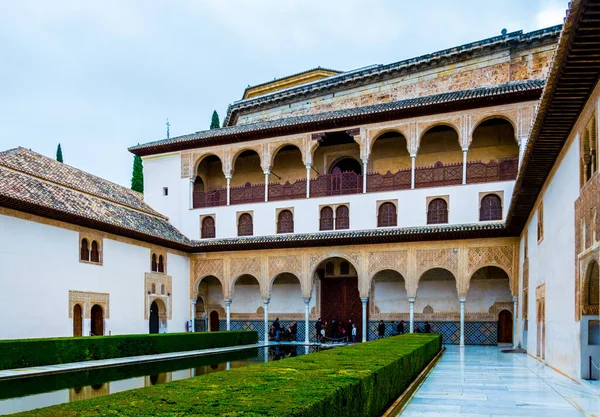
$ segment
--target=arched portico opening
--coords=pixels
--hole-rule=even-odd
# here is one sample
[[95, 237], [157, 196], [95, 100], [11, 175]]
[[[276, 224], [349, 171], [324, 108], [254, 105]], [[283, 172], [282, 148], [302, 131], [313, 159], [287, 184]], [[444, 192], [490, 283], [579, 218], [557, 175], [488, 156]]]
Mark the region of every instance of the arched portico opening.
[[158, 306], [156, 302], [157, 301], [153, 301], [150, 307], [149, 322], [149, 333], [152, 334], [158, 334], [159, 332], [159, 317]]
[[226, 180], [223, 171], [222, 161], [215, 155], [208, 155], [201, 160], [197, 167], [196, 176], [193, 180], [193, 207], [196, 208], [222, 205], [226, 205]]
[[426, 323], [430, 324], [432, 332], [442, 334], [444, 344], [459, 344], [460, 338], [459, 301], [455, 276], [448, 270], [439, 267], [430, 269], [423, 273], [419, 280], [414, 308], [415, 312], [415, 332], [424, 332]]
[[[202, 278], [198, 284], [196, 294], [196, 308], [194, 324], [194, 331], [207, 331], [208, 328], [212, 331], [218, 331], [219, 327], [219, 315], [217, 311], [216, 320], [212, 314], [207, 317], [206, 312], [209, 311], [222, 310], [224, 307], [224, 294], [221, 282], [217, 277], [210, 275]], [[201, 304], [202, 311], [198, 310], [199, 300]]]
[[152, 334], [165, 333], [167, 328], [167, 314], [166, 307], [163, 301], [159, 299], [155, 299], [151, 304], [149, 314], [149, 333]]
[[467, 153], [467, 182], [471, 183], [510, 180], [515, 179], [518, 168], [518, 162], [519, 148], [515, 138], [514, 127], [507, 119], [496, 117], [481, 122], [473, 131], [472, 140]]
[[[293, 341], [303, 341], [305, 333], [304, 312], [305, 307], [303, 299], [302, 288], [299, 278], [293, 274], [289, 273], [281, 273], [274, 278], [271, 283], [270, 293], [269, 314], [274, 318], [279, 317], [284, 336]], [[294, 323], [296, 324], [295, 330], [297, 330], [295, 335], [291, 334]], [[290, 334], [288, 335], [286, 331], [289, 326]]]
[[[339, 257], [333, 257], [323, 260], [317, 267], [313, 278], [320, 287], [320, 314], [323, 322], [327, 322], [326, 336], [333, 339], [342, 338], [342, 327], [347, 336], [351, 330], [351, 324], [354, 323], [357, 329], [357, 336], [362, 334], [362, 304], [358, 284], [358, 274], [353, 264], [347, 260]], [[360, 341], [360, 335], [356, 338]]]
[[275, 201], [289, 199], [302, 198], [306, 198], [306, 168], [303, 161], [302, 153], [298, 147], [294, 145], [285, 145], [278, 150], [274, 156], [272, 165], [269, 176], [268, 197], [268, 201]]
[[[466, 344], [484, 344], [513, 343], [513, 301], [509, 275], [502, 269], [495, 266], [485, 266], [475, 271], [471, 276], [465, 309], [467, 314], [474, 314], [482, 318], [477, 322], [476, 331], [467, 332]], [[511, 324], [506, 323], [507, 313], [500, 317], [501, 311], [507, 311], [510, 315]]]
[[209, 327], [211, 332], [215, 331], [219, 331], [219, 315], [218, 311], [214, 310], [210, 312], [209, 323]]
[[234, 169], [231, 181], [231, 204], [236, 204], [257, 202], [261, 202], [265, 200], [264, 173], [261, 167], [261, 159], [257, 152], [253, 150], [244, 150], [235, 157], [233, 164]]
[[96, 304], [92, 306], [91, 313], [91, 336], [100, 336], [104, 335], [104, 315], [102, 307]]
[[[369, 339], [376, 338], [377, 327], [380, 320], [384, 320], [386, 327], [386, 336], [393, 335], [397, 330], [397, 325], [404, 320], [403, 332], [409, 332], [409, 304], [405, 280], [401, 273], [394, 270], [387, 269], [377, 272], [373, 277], [371, 283], [371, 290], [369, 299], [371, 305], [370, 314], [371, 320], [369, 323]], [[395, 327], [393, 322], [396, 322]]]
[[79, 337], [83, 336], [83, 319], [82, 308], [80, 304], [76, 304], [73, 309], [73, 336], [75, 337]]
[[412, 162], [407, 147], [407, 141], [404, 135], [395, 131], [388, 131], [378, 136], [373, 143], [370, 158], [370, 171], [367, 177], [367, 191], [371, 192], [404, 189], [409, 189], [411, 186], [411, 168]]
[[230, 309], [231, 315], [230, 330], [254, 330], [258, 331], [259, 339], [264, 338], [264, 331], [256, 327], [263, 321], [257, 319], [264, 316], [263, 302], [260, 284], [258, 280], [255, 276], [249, 274], [245, 274], [238, 277], [233, 284], [231, 298], [232, 300]]
[[416, 158], [415, 183], [415, 187], [419, 188], [428, 187], [452, 185], [457, 185], [462, 183], [462, 167], [463, 157], [458, 134], [454, 128], [448, 125], [437, 125], [428, 129], [421, 137], [418, 152]]
[[588, 380], [600, 380], [600, 371], [595, 367], [600, 365], [600, 321], [599, 317], [600, 297], [600, 269], [597, 260], [590, 260], [584, 272], [584, 279], [582, 284], [581, 299], [581, 310], [582, 308], [580, 341], [581, 345], [581, 378]]

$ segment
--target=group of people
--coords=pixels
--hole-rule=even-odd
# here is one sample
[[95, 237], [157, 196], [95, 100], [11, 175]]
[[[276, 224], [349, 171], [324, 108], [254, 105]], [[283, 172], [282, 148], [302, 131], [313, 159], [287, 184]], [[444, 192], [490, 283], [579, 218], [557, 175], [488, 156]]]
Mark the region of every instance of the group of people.
[[[392, 320], [390, 335], [393, 336], [400, 335], [405, 333], [405, 323], [403, 319], [398, 323]], [[387, 327], [384, 321], [382, 319], [379, 323], [377, 332], [378, 338], [382, 338], [386, 336]], [[426, 321], [424, 324], [424, 328], [422, 329], [415, 323], [415, 333], [431, 333], [431, 325]]]
[[321, 342], [329, 341], [336, 342], [347, 342], [356, 343], [357, 329], [355, 325], [350, 318], [347, 322], [339, 320], [331, 320], [331, 324], [318, 317], [315, 327], [317, 335], [317, 340]]
[[279, 342], [283, 340], [286, 341], [297, 341], [297, 335], [298, 325], [296, 321], [294, 321], [285, 327], [280, 323], [279, 318], [277, 318], [270, 327], [269, 332], [269, 339]]

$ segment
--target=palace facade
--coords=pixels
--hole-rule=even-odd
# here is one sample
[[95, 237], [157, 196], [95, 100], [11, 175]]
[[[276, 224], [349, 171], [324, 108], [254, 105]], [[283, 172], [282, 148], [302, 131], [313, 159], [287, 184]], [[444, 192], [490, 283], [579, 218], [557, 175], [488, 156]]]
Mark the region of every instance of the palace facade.
[[363, 341], [374, 338], [378, 323], [404, 320], [406, 332], [424, 329], [425, 321], [450, 344], [511, 345], [522, 349], [576, 380], [599, 376], [589, 365], [591, 359], [600, 364], [598, 238], [600, 186], [597, 167], [600, 58], [594, 52], [600, 44], [600, 25], [588, 17], [600, 10], [600, 1], [574, 0], [563, 25], [526, 33], [514, 32], [387, 65], [374, 65], [347, 72], [317, 68], [245, 89], [242, 99], [230, 105], [222, 128], [152, 142], [129, 148], [144, 159], [144, 196], [21, 148], [0, 153], [0, 257], [5, 265], [0, 282], [12, 290], [0, 306], [5, 315], [20, 319], [0, 325], [1, 338], [244, 329], [257, 330], [264, 341], [270, 324], [277, 316], [285, 324], [298, 321], [300, 341], [315, 341], [315, 320], [354, 322]]

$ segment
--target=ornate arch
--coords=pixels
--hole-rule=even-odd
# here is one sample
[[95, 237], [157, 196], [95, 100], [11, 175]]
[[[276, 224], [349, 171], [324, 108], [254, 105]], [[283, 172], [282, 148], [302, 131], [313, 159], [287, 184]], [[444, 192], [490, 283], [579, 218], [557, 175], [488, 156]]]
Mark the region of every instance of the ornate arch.
[[279, 141], [269, 142], [267, 145], [267, 155], [266, 159], [269, 164], [268, 169], [272, 168], [274, 164], [276, 156], [281, 149], [286, 146], [294, 146], [300, 151], [302, 159], [303, 164], [306, 164], [306, 149], [304, 145], [304, 139], [301, 137], [297, 138], [284, 139]]
[[239, 277], [243, 275], [251, 275], [258, 281], [260, 288], [261, 295], [266, 298], [267, 294], [265, 290], [265, 283], [263, 278], [265, 274], [263, 272], [263, 260], [259, 257], [254, 257], [252, 258], [234, 258], [230, 260], [230, 273], [229, 275], [231, 279], [229, 290], [229, 296], [232, 297], [234, 292], [235, 284]]
[[261, 297], [266, 297], [264, 296], [268, 294], [264, 290], [264, 286], [260, 278], [252, 274], [248, 273], [244, 273], [232, 279], [230, 293], [230, 298], [232, 298], [234, 294], [235, 286], [237, 280], [243, 276], [250, 276], [254, 278], [257, 282], [259, 287], [259, 291], [261, 295]]
[[288, 256], [272, 256], [268, 257], [268, 277], [269, 275], [268, 291], [269, 295], [271, 291], [274, 279], [278, 276], [284, 273], [288, 273], [295, 276], [299, 280], [302, 290], [303, 296], [308, 297], [312, 296], [311, 295], [312, 286], [300, 277], [303, 277], [302, 256], [300, 255], [292, 255]]
[[458, 276], [449, 269], [443, 266], [433, 266], [428, 268], [421, 273], [417, 274], [417, 278], [413, 293], [413, 287], [410, 292], [407, 284], [407, 295], [410, 297], [416, 297], [419, 285], [424, 275], [428, 272], [434, 269], [442, 269], [450, 273], [453, 277], [455, 281], [458, 296], [462, 295], [460, 291], [459, 284], [459, 280]]
[[192, 295], [192, 300], [196, 300], [199, 296], [198, 293], [199, 285], [201, 284], [202, 280], [209, 277], [213, 277], [217, 279], [217, 281], [221, 284], [222, 290], [225, 297], [225, 293], [226, 287], [223, 280], [215, 275], [205, 275], [201, 277], [200, 277], [194, 281]]
[[400, 250], [402, 251], [368, 252], [368, 274], [369, 280], [368, 285], [370, 290], [375, 275], [380, 272], [386, 270], [391, 270], [399, 273], [405, 281], [405, 285], [408, 287], [408, 282], [407, 278], [408, 274], [408, 250]]
[[270, 298], [274, 283], [277, 277], [278, 277], [284, 274], [288, 274], [295, 277], [298, 281], [298, 283], [300, 286], [304, 297], [304, 286], [302, 281], [299, 276], [289, 272], [282, 272], [270, 278], [270, 280], [268, 286], [268, 298]]
[[472, 141], [472, 137], [474, 132], [483, 122], [494, 119], [501, 119], [506, 121], [510, 123], [513, 128], [515, 142], [519, 141], [517, 137], [518, 131], [518, 125], [517, 121], [518, 117], [518, 109], [509, 109], [511, 110], [489, 112], [480, 114], [478, 114], [476, 119], [474, 119], [469, 132], [469, 142], [469, 147]]
[[360, 275], [360, 253], [351, 253], [345, 254], [337, 252], [325, 252], [327, 253], [315, 254], [311, 254], [309, 258], [309, 267], [311, 280], [316, 272], [318, 266], [325, 260], [331, 258], [341, 258], [349, 262], [355, 269]]
[[197, 296], [198, 285], [202, 279], [208, 276], [213, 276], [218, 279], [222, 286], [224, 298], [228, 299], [227, 289], [224, 278], [224, 264], [223, 259], [194, 259], [194, 279], [191, 280], [190, 285], [191, 285], [190, 292], [191, 296]]
[[516, 283], [514, 279], [515, 246], [493, 246], [491, 247], [473, 247], [467, 249], [467, 276], [460, 290], [466, 295], [468, 291], [473, 274], [480, 269], [487, 266], [492, 266], [500, 268], [507, 274], [509, 281], [512, 294], [516, 296], [517, 292]]
[[400, 125], [398, 126], [393, 126], [370, 130], [368, 134], [368, 143], [369, 155], [371, 154], [374, 144], [380, 136], [386, 133], [393, 132], [397, 133], [401, 135], [405, 138], [407, 151], [410, 155], [410, 146], [409, 125]]
[[599, 306], [595, 305], [590, 305], [588, 301], [589, 297], [590, 284], [592, 279], [600, 280], [600, 276], [592, 276], [595, 267], [597, 271], [600, 267], [597, 254], [594, 256], [590, 256], [585, 262], [582, 269], [583, 273], [583, 279], [581, 280], [580, 297], [581, 315], [599, 315]]
[[463, 142], [464, 140], [462, 132], [463, 119], [459, 117], [455, 118], [438, 120], [418, 123], [418, 131], [416, 147], [417, 153], [420, 148], [420, 145], [425, 134], [430, 130], [435, 127], [440, 126], [447, 126], [453, 129], [456, 133], [458, 137], [458, 143], [459, 147], [463, 147]]
[[252, 145], [246, 144], [242, 144], [237, 148], [233, 148], [230, 153], [229, 159], [229, 163], [230, 171], [233, 175], [235, 168], [235, 163], [240, 154], [246, 151], [253, 151], [257, 153], [259, 157], [259, 163], [262, 169], [267, 169], [264, 165], [265, 161], [264, 148], [264, 144], [256, 144]]
[[194, 153], [192, 157], [193, 157], [193, 163], [192, 168], [190, 174], [190, 178], [193, 179], [197, 176], [199, 166], [204, 159], [210, 156], [216, 156], [220, 160], [222, 167], [223, 172], [227, 171], [226, 170], [226, 161], [224, 153], [217, 150], [214, 151], [201, 153]]

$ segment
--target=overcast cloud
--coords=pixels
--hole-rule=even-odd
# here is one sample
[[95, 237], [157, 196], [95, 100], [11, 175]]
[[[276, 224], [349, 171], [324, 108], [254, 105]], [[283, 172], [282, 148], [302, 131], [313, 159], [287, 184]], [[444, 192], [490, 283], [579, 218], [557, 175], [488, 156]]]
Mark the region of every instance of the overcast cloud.
[[222, 121], [228, 104], [241, 98], [244, 87], [318, 66], [342, 70], [348, 70], [368, 65], [389, 63], [500, 34], [501, 29], [531, 31], [563, 22], [568, 1], [542, 0], [437, 0], [426, 2], [399, 0], [373, 1], [345, 0], [213, 0], [145, 1], [113, 0], [95, 1], [73, 0], [1, 0], [0, 8], [0, 150], [23, 146], [54, 158], [57, 143], [61, 142], [66, 163], [126, 186], [130, 185], [132, 156], [127, 150], [128, 146], [164, 138], [166, 117], [171, 121], [171, 137], [209, 128], [212, 111], [216, 108]]

